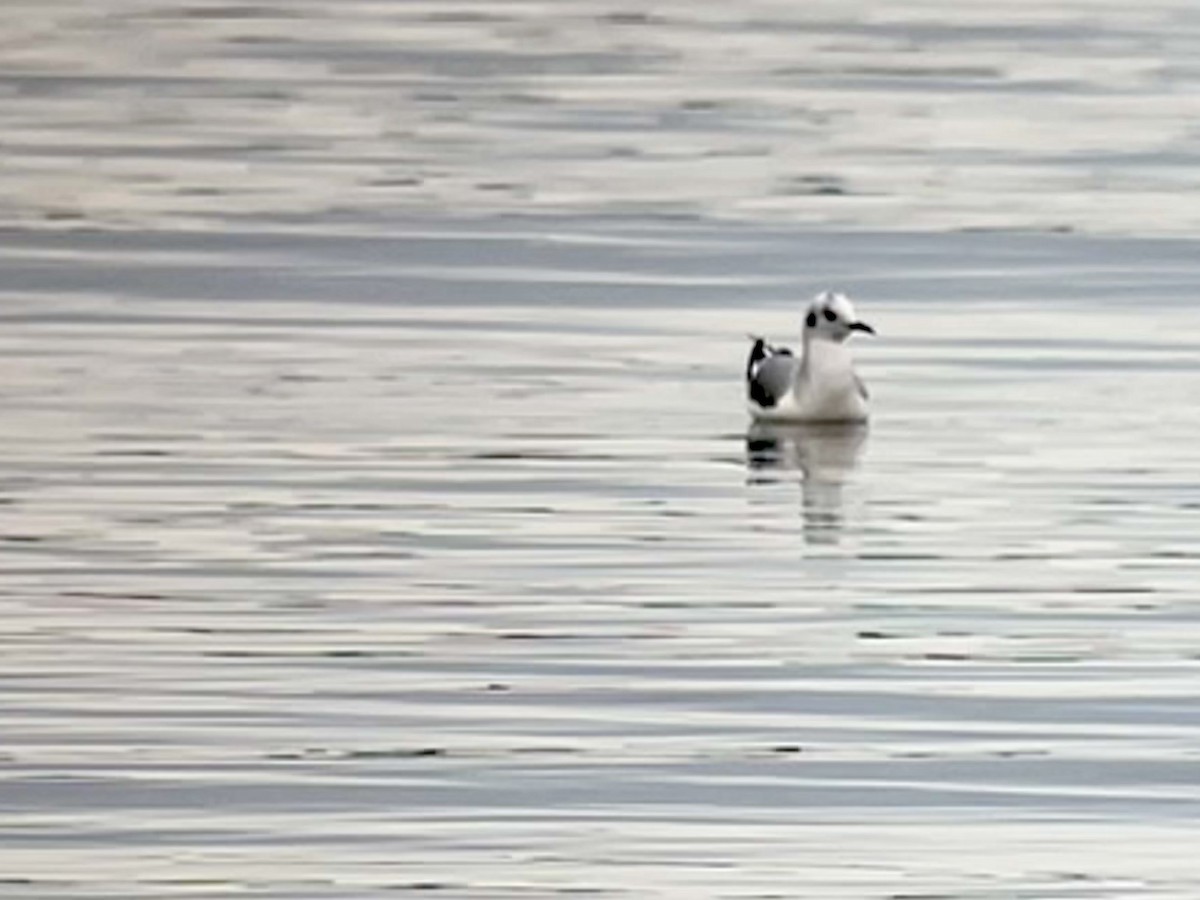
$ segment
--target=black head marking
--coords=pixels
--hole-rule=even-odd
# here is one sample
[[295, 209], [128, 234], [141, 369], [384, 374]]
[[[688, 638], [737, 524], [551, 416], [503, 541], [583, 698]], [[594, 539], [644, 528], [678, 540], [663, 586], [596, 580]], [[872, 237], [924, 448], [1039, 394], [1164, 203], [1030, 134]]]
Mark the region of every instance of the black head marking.
[[817, 323], [817, 317], [815, 311], [810, 311], [807, 315], [805, 321], [807, 327], [812, 328], [816, 327]]
[[823, 310], [823, 315], [826, 321], [831, 323], [837, 321], [838, 316], [836, 312], [828, 307]]

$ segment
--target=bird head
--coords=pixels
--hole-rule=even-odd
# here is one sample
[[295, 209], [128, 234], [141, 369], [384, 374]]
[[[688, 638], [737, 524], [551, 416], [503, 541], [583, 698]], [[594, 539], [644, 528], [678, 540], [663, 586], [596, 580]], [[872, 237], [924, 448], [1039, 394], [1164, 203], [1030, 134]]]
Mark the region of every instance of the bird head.
[[806, 313], [804, 325], [804, 335], [806, 339], [815, 338], [841, 343], [856, 331], [874, 335], [875, 331], [870, 325], [858, 319], [852, 304], [847, 295], [826, 291], [817, 295]]

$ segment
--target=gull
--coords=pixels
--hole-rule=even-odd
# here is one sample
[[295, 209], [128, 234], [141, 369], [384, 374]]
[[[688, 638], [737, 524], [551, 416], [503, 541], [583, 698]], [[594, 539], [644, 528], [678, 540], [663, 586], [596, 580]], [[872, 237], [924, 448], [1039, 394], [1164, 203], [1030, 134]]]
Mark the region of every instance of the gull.
[[857, 318], [849, 298], [843, 294], [825, 291], [817, 295], [807, 311], [802, 336], [802, 354], [798, 360], [788, 348], [770, 345], [763, 337], [751, 336], [755, 342], [747, 362], [746, 375], [749, 411], [757, 422], [862, 422], [868, 418], [868, 392], [854, 371], [852, 358], [845, 342], [856, 331], [875, 335], [874, 329]]

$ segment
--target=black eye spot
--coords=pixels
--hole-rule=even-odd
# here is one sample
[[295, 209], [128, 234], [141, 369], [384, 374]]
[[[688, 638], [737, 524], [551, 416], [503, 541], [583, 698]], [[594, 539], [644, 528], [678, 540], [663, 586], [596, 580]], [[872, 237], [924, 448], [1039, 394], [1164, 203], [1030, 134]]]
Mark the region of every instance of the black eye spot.
[[833, 322], [837, 321], [837, 314], [832, 309], [826, 308], [823, 311], [823, 315], [826, 321]]
[[816, 326], [817, 322], [816, 312], [810, 311], [807, 315], [805, 321], [807, 327], [812, 328]]

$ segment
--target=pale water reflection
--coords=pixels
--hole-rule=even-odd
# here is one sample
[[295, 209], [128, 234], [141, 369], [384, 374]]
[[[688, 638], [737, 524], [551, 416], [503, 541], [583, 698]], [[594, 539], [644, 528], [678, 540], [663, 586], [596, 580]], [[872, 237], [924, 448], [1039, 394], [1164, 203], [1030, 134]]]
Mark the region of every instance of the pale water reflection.
[[152, 2], [145, 0], [11, 0], [0, 6], [5, 167], [0, 168], [0, 222], [39, 227], [182, 227], [218, 230], [231, 219], [322, 215], [368, 234], [372, 218], [400, 209], [438, 214], [575, 214], [672, 215], [850, 228], [913, 229], [1009, 228], [1188, 235], [1196, 230], [1197, 142], [1189, 128], [1200, 94], [1200, 12], [1191, 0], [1013, 2], [1005, 3], [741, 0], [738, 4], [660, 0], [650, 10], [609, 0], [291, 0]]
[[793, 475], [798, 478], [806, 541], [813, 544], [837, 544], [844, 526], [845, 514], [844, 488], [859, 463], [869, 430], [866, 423], [789, 425], [755, 422], [746, 437], [748, 473], [748, 481], [751, 485], [774, 484], [781, 480], [791, 481]]

